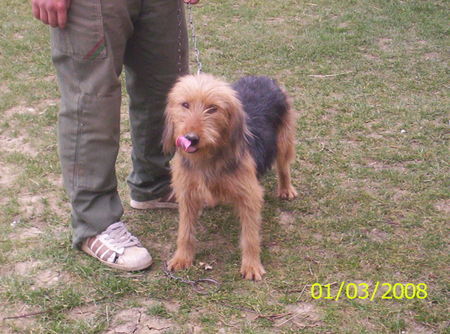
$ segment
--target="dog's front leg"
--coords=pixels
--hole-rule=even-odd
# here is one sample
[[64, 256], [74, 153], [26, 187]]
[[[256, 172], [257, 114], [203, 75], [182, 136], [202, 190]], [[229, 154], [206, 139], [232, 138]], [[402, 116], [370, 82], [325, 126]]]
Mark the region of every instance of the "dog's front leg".
[[200, 201], [188, 195], [179, 199], [179, 222], [177, 242], [177, 249], [174, 255], [168, 264], [168, 270], [179, 270], [187, 268], [192, 265], [195, 254], [195, 224], [201, 210]]
[[247, 192], [247, 196], [242, 197], [242, 192], [239, 200], [235, 202], [241, 223], [241, 238], [242, 258], [241, 273], [244, 279], [260, 281], [265, 272], [260, 259], [260, 247], [261, 239], [260, 235], [261, 223], [261, 212], [263, 200], [263, 193], [261, 188], [257, 182], [255, 187], [248, 187], [254, 191]]

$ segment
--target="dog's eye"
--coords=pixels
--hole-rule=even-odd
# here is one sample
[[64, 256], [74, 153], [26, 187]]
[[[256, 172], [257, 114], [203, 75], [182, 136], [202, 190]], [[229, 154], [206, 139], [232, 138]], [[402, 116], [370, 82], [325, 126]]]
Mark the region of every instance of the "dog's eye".
[[208, 106], [206, 110], [204, 111], [209, 114], [213, 114], [213, 113], [217, 112], [218, 108], [217, 106], [214, 105]]
[[184, 108], [189, 109], [190, 106], [189, 103], [185, 102], [183, 102], [182, 105]]

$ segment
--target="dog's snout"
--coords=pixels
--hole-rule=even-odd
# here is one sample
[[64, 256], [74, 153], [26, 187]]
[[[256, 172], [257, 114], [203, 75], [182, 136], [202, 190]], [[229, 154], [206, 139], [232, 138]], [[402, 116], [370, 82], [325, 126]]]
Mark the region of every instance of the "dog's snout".
[[194, 146], [198, 144], [200, 139], [195, 133], [189, 133], [184, 136], [184, 137], [190, 141], [192, 146]]

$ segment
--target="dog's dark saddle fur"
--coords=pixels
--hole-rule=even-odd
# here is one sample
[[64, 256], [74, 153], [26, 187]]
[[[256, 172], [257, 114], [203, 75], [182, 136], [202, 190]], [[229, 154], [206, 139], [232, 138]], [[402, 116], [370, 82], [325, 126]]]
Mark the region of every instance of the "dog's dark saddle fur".
[[237, 92], [247, 117], [247, 126], [252, 136], [247, 136], [250, 152], [256, 164], [258, 176], [262, 176], [267, 170], [271, 168], [277, 153], [277, 136], [279, 127], [282, 122], [283, 118], [289, 109], [289, 104], [286, 96], [274, 79], [262, 76], [250, 76], [240, 79], [231, 86]]

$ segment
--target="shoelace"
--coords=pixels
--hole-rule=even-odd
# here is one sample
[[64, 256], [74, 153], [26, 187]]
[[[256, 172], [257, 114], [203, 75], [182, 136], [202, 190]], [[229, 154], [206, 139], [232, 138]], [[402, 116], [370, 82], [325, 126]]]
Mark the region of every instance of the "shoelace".
[[141, 246], [139, 240], [128, 231], [123, 222], [118, 222], [109, 226], [102, 234], [106, 238], [107, 238], [109, 243], [113, 246], [117, 248], [117, 249], [130, 247], [135, 246]]

